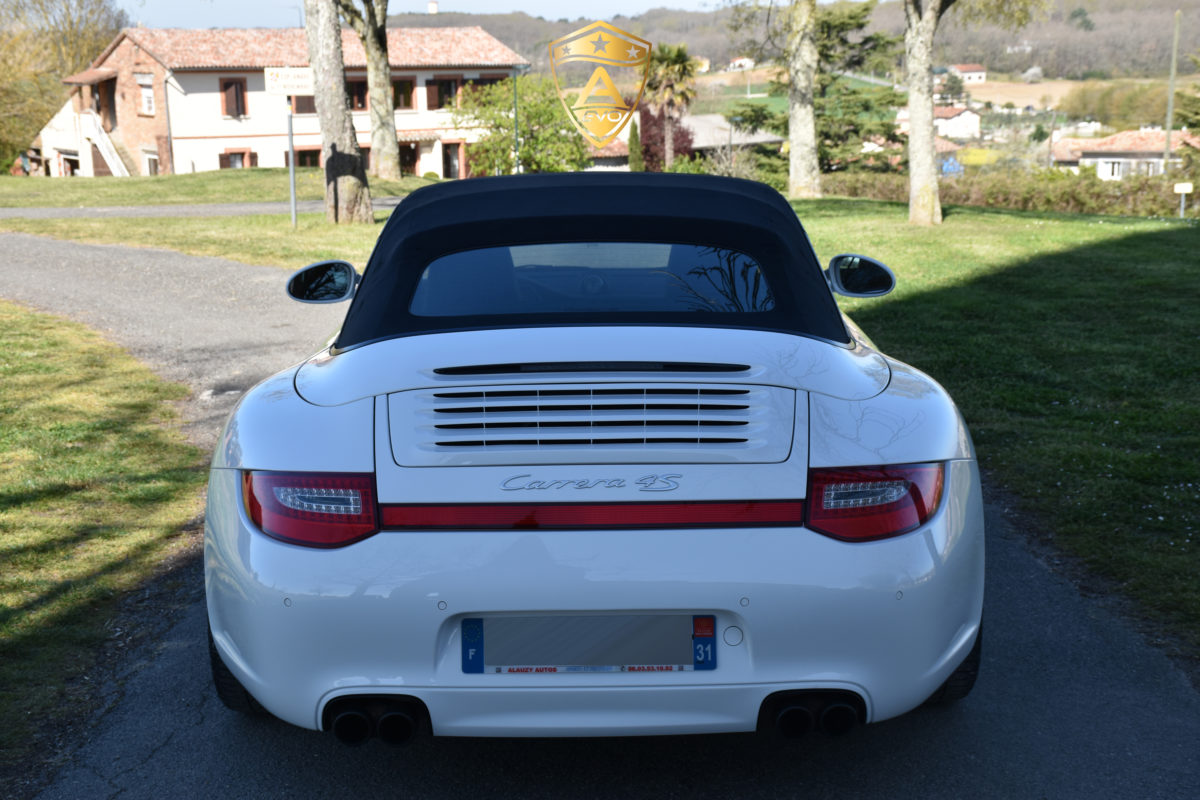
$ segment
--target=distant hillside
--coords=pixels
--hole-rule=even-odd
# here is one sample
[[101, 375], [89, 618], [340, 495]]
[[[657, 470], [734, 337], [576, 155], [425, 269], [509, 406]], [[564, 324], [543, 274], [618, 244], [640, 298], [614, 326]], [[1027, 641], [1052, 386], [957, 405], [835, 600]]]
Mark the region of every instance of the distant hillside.
[[[982, 63], [992, 72], [1020, 73], [1032, 66], [1041, 66], [1046, 78], [1123, 77], [1165, 76], [1168, 71], [1174, 10], [1186, 6], [1181, 29], [1179, 70], [1183, 73], [1196, 72], [1187, 55], [1200, 52], [1200, 14], [1193, 0], [1056, 0], [1051, 17], [1014, 34], [994, 26], [967, 25], [964, 3], [948, 12], [935, 39], [935, 58], [938, 63]], [[538, 70], [548, 70], [548, 43], [596, 19], [592, 17], [550, 20], [521, 13], [493, 14], [446, 13], [435, 14], [401, 14], [388, 16], [390, 27], [480, 26], [533, 63]], [[710, 59], [715, 71], [738, 55], [727, 27], [730, 11], [696, 12], [657, 8], [637, 16], [605, 18], [612, 24], [655, 43], [687, 43], [690, 53]], [[889, 0], [876, 8], [871, 28], [899, 34], [903, 32], [903, 9], [900, 0]]]
[[[537, 70], [549, 70], [548, 46], [551, 41], [595, 21], [597, 17], [549, 20], [519, 12], [503, 14], [476, 14], [454, 13], [388, 15], [388, 26], [393, 27], [479, 26], [532, 62]], [[658, 8], [634, 17], [603, 17], [604, 21], [654, 43], [686, 43], [691, 55], [709, 58], [715, 70], [736, 56], [727, 27], [730, 11], [700, 12], [681, 11]]]
[[[982, 63], [991, 71], [1018, 73], [1039, 65], [1047, 78], [1124, 77], [1165, 76], [1169, 70], [1174, 13], [1177, 8], [1184, 8], [1180, 39], [1180, 73], [1196, 71], [1187, 55], [1200, 52], [1200, 10], [1189, 0], [1056, 0], [1050, 17], [1013, 34], [995, 26], [967, 25], [964, 8], [954, 7], [947, 13], [935, 39], [935, 60], [939, 63]], [[872, 27], [899, 34], [903, 32], [903, 5], [897, 0], [880, 4], [874, 13]]]

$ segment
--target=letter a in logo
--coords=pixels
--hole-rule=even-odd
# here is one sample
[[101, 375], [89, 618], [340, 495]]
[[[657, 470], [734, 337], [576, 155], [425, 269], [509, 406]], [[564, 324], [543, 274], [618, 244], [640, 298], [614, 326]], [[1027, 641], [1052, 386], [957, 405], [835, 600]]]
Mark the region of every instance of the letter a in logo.
[[[595, 65], [583, 89], [571, 104], [563, 96], [563, 104], [573, 124], [594, 147], [601, 148], [614, 139], [631, 117], [644, 91], [649, 63], [650, 43], [603, 22], [596, 22], [552, 42], [549, 47], [552, 70], [561, 98], [564, 85], [576, 75], [583, 77], [571, 65]], [[616, 81], [627, 82], [629, 87], [623, 94]], [[625, 95], [636, 96], [631, 105], [626, 103]]]

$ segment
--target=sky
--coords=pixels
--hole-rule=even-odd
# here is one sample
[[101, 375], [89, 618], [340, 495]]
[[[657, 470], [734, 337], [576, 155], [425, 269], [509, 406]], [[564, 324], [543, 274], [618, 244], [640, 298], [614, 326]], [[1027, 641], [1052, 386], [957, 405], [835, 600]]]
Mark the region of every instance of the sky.
[[[127, 12], [132, 23], [152, 27], [206, 28], [213, 27], [298, 27], [302, 25], [303, 0], [117, 0], [116, 5]], [[596, 0], [592, 2], [579, 2], [575, 0], [438, 0], [441, 12], [487, 13], [503, 13], [519, 11], [549, 19], [569, 18], [607, 19], [617, 15], [633, 16], [654, 8], [663, 7], [690, 10], [712, 10], [722, 5], [721, 0]], [[389, 0], [389, 14], [425, 13], [428, 0]]]

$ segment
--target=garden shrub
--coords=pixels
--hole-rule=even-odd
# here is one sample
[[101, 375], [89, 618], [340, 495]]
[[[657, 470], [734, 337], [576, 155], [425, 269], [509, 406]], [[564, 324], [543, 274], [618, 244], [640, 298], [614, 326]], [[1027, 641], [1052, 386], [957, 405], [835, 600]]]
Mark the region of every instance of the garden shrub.
[[[965, 205], [1035, 211], [1134, 216], [1177, 216], [1179, 199], [1173, 190], [1174, 182], [1188, 179], [1180, 173], [1164, 176], [1129, 176], [1122, 180], [1102, 181], [1091, 171], [1074, 174], [1053, 168], [1031, 171], [982, 171], [940, 180], [940, 197], [943, 205]], [[908, 201], [908, 178], [907, 174], [859, 172], [839, 172], [822, 175], [822, 193], [828, 196], [841, 196], [903, 202]], [[1197, 216], [1196, 203], [1190, 202], [1187, 215]]]

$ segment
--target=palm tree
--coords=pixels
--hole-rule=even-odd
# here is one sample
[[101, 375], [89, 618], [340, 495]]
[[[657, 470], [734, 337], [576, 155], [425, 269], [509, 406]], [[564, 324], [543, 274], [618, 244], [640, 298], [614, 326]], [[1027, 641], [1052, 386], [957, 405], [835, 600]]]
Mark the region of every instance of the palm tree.
[[674, 122], [682, 116], [696, 95], [694, 84], [696, 72], [696, 62], [688, 53], [686, 44], [670, 45], [660, 43], [651, 55], [648, 78], [646, 87], [650, 94], [650, 104], [655, 113], [661, 113], [663, 117], [664, 145], [664, 169], [669, 169], [674, 157]]

